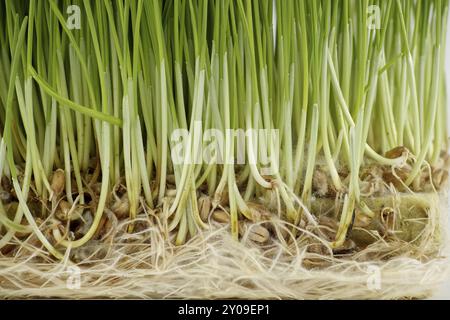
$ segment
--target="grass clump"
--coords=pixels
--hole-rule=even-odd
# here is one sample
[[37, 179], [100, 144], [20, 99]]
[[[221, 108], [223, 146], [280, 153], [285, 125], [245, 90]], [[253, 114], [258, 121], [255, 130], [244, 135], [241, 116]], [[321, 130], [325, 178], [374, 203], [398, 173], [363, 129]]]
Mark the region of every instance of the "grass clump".
[[[250, 298], [375, 297], [419, 296], [439, 281], [427, 278], [432, 267], [442, 271], [442, 218], [446, 217], [439, 204], [448, 174], [448, 139], [444, 64], [448, 1], [370, 0], [288, 0], [60, 1], [4, 1], [0, 6], [0, 123], [1, 132], [0, 157], [1, 194], [0, 211], [0, 266], [0, 282], [5, 296], [70, 295], [50, 273], [60, 275], [68, 265], [78, 265], [87, 279], [84, 296], [137, 297], [246, 297]], [[366, 286], [365, 269], [373, 264], [383, 272], [383, 290], [375, 292]], [[71, 29], [66, 13], [69, 6], [80, 8], [80, 29]], [[402, 270], [424, 284], [420, 289], [397, 277]], [[26, 273], [21, 282], [16, 275]]]

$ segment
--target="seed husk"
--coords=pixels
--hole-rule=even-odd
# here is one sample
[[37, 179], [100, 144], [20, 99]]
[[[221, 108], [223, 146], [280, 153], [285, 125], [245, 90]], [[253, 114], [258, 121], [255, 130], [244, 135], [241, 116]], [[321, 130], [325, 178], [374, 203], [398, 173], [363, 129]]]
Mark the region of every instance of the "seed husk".
[[200, 218], [204, 221], [207, 221], [209, 213], [210, 213], [212, 204], [210, 197], [202, 195], [199, 199], [198, 202], [198, 206], [200, 214]]
[[240, 230], [241, 234], [247, 234], [249, 239], [255, 242], [262, 244], [266, 243], [270, 238], [270, 234], [267, 228], [263, 227], [262, 225], [258, 224], [241, 223], [240, 226]]
[[129, 215], [129, 211], [130, 209], [128, 197], [126, 193], [122, 196], [122, 198], [117, 199], [111, 207], [111, 209], [118, 218], [123, 218]]
[[265, 221], [271, 218], [272, 213], [264, 206], [261, 204], [256, 203], [252, 202], [248, 202], [247, 205], [249, 208], [251, 212], [252, 217], [252, 221], [256, 222]]
[[55, 214], [58, 219], [62, 221], [64, 221], [71, 220], [71, 221], [75, 220], [80, 219], [82, 214], [83, 210], [82, 206], [78, 205], [72, 206], [68, 201], [62, 200], [59, 203], [57, 210]]
[[220, 223], [229, 223], [230, 221], [230, 215], [221, 209], [215, 209], [212, 215], [213, 220], [214, 220]]
[[409, 151], [406, 147], [402, 146], [398, 146], [390, 150], [385, 153], [385, 157], [390, 159], [394, 159], [399, 158], [408, 154], [409, 152]]
[[268, 230], [265, 228], [259, 225], [255, 227], [252, 227], [250, 233], [249, 238], [256, 242], [262, 243], [266, 243], [269, 239], [270, 238], [270, 234]]
[[57, 199], [64, 189], [65, 185], [65, 175], [64, 170], [61, 169], [57, 169], [53, 174], [52, 178], [51, 187], [53, 193], [50, 197], [50, 200], [55, 199]]
[[334, 253], [341, 253], [341, 254], [350, 252], [355, 249], [356, 249], [356, 245], [354, 241], [350, 239], [346, 239], [343, 244], [339, 247], [334, 249], [333, 250]]

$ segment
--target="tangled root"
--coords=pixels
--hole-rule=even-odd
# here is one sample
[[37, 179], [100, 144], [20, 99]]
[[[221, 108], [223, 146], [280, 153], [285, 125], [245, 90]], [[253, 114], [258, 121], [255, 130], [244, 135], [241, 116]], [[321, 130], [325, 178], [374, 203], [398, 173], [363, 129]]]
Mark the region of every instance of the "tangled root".
[[[231, 238], [228, 223], [218, 223], [210, 216], [208, 230], [200, 232], [183, 245], [175, 246], [172, 239], [162, 232], [164, 225], [155, 214], [142, 214], [133, 222], [136, 227], [134, 234], [126, 233], [130, 221], [113, 220], [98, 240], [91, 240], [85, 246], [75, 249], [68, 248], [62, 261], [54, 261], [33, 236], [23, 240], [12, 238], [10, 245], [15, 247], [13, 255], [0, 255], [0, 294], [6, 298], [47, 297], [98, 298], [184, 298], [204, 299], [225, 298], [260, 299], [296, 299], [407, 298], [428, 296], [441, 282], [449, 277], [450, 270], [442, 244], [446, 237], [441, 231], [446, 222], [440, 218], [438, 202], [427, 210], [428, 216], [423, 228], [416, 238], [406, 241], [396, 237], [381, 238], [363, 248], [354, 249], [350, 246], [346, 251], [334, 252], [323, 238], [323, 233], [333, 232], [333, 224], [330, 219], [321, 219], [318, 227], [321, 231], [295, 226], [276, 217], [244, 226], [240, 241]], [[79, 288], [73, 285], [79, 278]], [[271, 232], [261, 233], [262, 228]]]

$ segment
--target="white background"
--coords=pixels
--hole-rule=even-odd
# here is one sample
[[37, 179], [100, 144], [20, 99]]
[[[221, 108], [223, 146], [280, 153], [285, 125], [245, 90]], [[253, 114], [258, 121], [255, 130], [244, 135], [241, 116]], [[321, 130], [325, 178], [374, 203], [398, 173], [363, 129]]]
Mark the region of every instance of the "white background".
[[[448, 113], [447, 118], [447, 122], [450, 128], [450, 99], [450, 18], [449, 20], [447, 34], [447, 41], [446, 39], [447, 44], [446, 59], [445, 58], [446, 63], [445, 68], [446, 68], [447, 82], [447, 93], [448, 97], [447, 106]], [[437, 299], [443, 299], [450, 300], [450, 278], [432, 298]], [[447, 214], [449, 223], [448, 224], [448, 228], [449, 228], [448, 232], [450, 235], [450, 198], [448, 202], [449, 203], [448, 212], [442, 214]]]

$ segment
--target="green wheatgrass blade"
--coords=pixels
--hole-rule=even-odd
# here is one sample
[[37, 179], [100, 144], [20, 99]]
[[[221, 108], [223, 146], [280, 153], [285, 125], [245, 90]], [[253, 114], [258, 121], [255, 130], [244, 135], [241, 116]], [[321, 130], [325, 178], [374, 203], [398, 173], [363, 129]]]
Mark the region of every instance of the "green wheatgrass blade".
[[[440, 179], [446, 174], [447, 114], [444, 67], [448, 0], [324, 0], [318, 1], [296, 0], [189, 0], [45, 1], [16, 2], [7, 0], [0, 4], [0, 93], [0, 176], [11, 183], [10, 192], [19, 208], [10, 213], [7, 206], [0, 202], [1, 248], [21, 239], [17, 234], [26, 234], [37, 238], [52, 256], [63, 259], [60, 249], [82, 247], [101, 241], [112, 213], [134, 238], [141, 236], [141, 221], [148, 220], [166, 241], [188, 246], [219, 215], [235, 240], [247, 239], [250, 224], [265, 228], [271, 240], [287, 244], [284, 236], [266, 226], [276, 220], [291, 224], [288, 236], [298, 237], [299, 247], [309, 231], [333, 254], [344, 248], [363, 227], [353, 225], [357, 218], [377, 219], [379, 212], [367, 205], [367, 199], [392, 193], [401, 198], [410, 191], [413, 197], [439, 189]], [[322, 201], [335, 201], [326, 218], [334, 219], [333, 234], [325, 236], [320, 229], [323, 217], [311, 212]], [[65, 10], [70, 4], [81, 7], [81, 29], [70, 30]], [[176, 135], [179, 129], [188, 135], [183, 144], [184, 162], [176, 163], [174, 158], [179, 146]], [[59, 215], [66, 203], [72, 206], [71, 213], [81, 208], [84, 217], [65, 220]], [[52, 179], [63, 168], [62, 191], [56, 190]], [[371, 27], [373, 8], [380, 11], [380, 29]], [[223, 137], [219, 151], [213, 148], [214, 133]], [[278, 130], [280, 141], [274, 141], [269, 130]], [[79, 225], [86, 227], [83, 233], [69, 233]], [[237, 140], [243, 132], [244, 142]]]
[[50, 86], [45, 80], [40, 77], [32, 66], [29, 66], [29, 71], [31, 75], [35, 80], [44, 90], [48, 94], [57, 100], [62, 106], [66, 106], [76, 111], [89, 116], [92, 118], [107, 122], [114, 125], [122, 126], [122, 120], [118, 118], [109, 115], [81, 105], [60, 95], [53, 89]]

